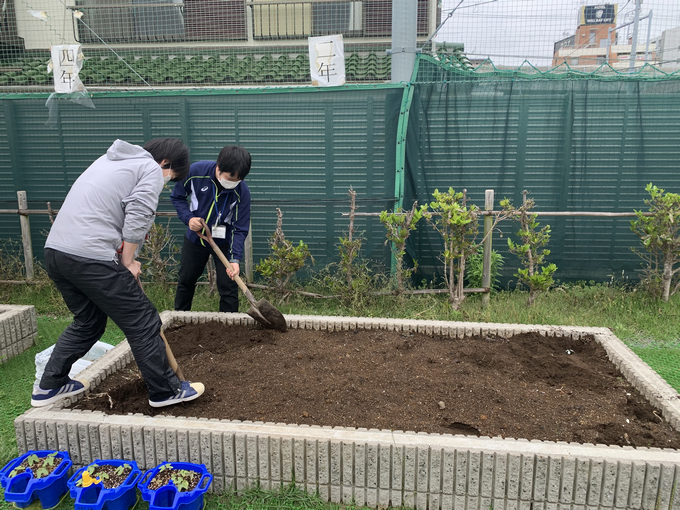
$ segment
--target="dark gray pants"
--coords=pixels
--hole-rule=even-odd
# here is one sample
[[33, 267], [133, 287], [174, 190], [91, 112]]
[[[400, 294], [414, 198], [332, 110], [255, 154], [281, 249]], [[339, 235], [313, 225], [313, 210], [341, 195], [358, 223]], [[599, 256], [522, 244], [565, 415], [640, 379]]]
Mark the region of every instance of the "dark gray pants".
[[[175, 302], [175, 310], [190, 311], [197, 281], [204, 271], [211, 253], [215, 263], [217, 288], [220, 295], [219, 312], [238, 312], [238, 285], [228, 276], [224, 265], [206, 241], [204, 247], [200, 244], [195, 244], [185, 236], [182, 251]], [[222, 252], [227, 251], [228, 246], [218, 246]]]
[[122, 330], [126, 337], [147, 387], [151, 400], [162, 400], [175, 394], [181, 386], [181, 382], [169, 365], [163, 340], [160, 335], [161, 321], [157, 311], [126, 267], [113, 261], [99, 261], [72, 255], [48, 248], [45, 252], [45, 265], [48, 275], [52, 279], [75, 318], [59, 337], [40, 382], [40, 388], [51, 389], [60, 387], [69, 381], [68, 374], [74, 362], [85, 354], [103, 336], [108, 316]]

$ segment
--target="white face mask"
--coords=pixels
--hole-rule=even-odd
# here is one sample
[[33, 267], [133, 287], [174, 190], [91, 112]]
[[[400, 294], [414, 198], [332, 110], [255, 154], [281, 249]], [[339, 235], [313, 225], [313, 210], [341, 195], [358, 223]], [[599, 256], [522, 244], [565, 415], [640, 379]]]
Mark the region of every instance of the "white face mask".
[[226, 179], [220, 177], [219, 181], [220, 185], [224, 188], [228, 190], [234, 189], [241, 181], [242, 180], [234, 181], [230, 181]]
[[167, 185], [171, 178], [171, 176], [169, 175], [163, 177], [164, 185]]

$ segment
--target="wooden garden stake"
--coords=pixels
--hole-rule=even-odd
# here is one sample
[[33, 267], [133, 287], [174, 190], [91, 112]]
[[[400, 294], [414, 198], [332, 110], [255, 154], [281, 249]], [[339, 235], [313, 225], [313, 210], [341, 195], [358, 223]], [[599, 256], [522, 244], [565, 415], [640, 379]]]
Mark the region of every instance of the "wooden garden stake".
[[[490, 300], [491, 274], [492, 235], [492, 231], [494, 222], [492, 215], [484, 215], [484, 231], [483, 254], [483, 264], [482, 287], [488, 289], [482, 296], [482, 303], [483, 307], [488, 307]], [[492, 211], [494, 206], [494, 190], [485, 190], [485, 211]]]
[[29, 218], [27, 214], [22, 212], [28, 210], [27, 196], [25, 191], [18, 191], [17, 193], [20, 222], [24, 255], [24, 259], [26, 271], [26, 280], [33, 280], [34, 276], [33, 255], [31, 235]]

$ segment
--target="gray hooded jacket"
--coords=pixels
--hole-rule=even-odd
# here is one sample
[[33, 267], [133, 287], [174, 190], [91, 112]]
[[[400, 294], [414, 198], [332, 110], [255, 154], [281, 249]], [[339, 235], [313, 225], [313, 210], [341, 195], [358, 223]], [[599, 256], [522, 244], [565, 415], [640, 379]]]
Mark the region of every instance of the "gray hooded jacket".
[[74, 255], [96, 260], [118, 260], [117, 250], [121, 249], [122, 241], [141, 245], [153, 223], [160, 193], [164, 186], [162, 170], [151, 154], [140, 147], [117, 139], [104, 155], [95, 161], [73, 184], [51, 228], [45, 247]]

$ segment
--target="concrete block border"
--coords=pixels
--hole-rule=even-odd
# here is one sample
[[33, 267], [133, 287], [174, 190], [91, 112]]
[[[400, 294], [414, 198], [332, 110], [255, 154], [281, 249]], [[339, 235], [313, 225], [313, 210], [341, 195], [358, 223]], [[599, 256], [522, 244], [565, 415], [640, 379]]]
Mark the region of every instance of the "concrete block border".
[[[435, 510], [507, 508], [512, 509], [680, 509], [680, 451], [672, 449], [619, 447], [599, 445], [348, 428], [191, 418], [148, 417], [143, 415], [111, 416], [96, 412], [66, 410], [60, 404], [28, 411], [14, 421], [19, 453], [34, 449], [67, 449], [76, 466], [86, 465], [97, 458], [135, 459], [143, 470], [166, 460], [205, 463], [214, 477], [213, 490], [219, 491], [231, 487], [241, 490], [258, 483], [264, 489], [274, 489], [292, 481], [332, 502], [376, 507], [403, 506]], [[409, 331], [460, 338], [477, 334], [494, 334], [505, 337], [526, 332], [537, 332], [548, 337], [593, 335], [625, 377], [655, 405], [675, 428], [680, 430], [680, 395], [607, 329], [553, 326], [287, 315], [288, 327], [326, 331], [362, 329]], [[79, 375], [90, 379], [93, 388], [111, 373], [128, 364], [133, 359], [125, 340]], [[164, 328], [174, 324], [214, 322], [255, 326], [251, 318], [243, 314], [163, 312]]]
[[4, 363], [11, 358], [23, 352], [33, 345], [37, 332], [37, 324], [35, 307], [31, 305], [3, 305], [0, 305], [0, 363]]

